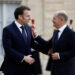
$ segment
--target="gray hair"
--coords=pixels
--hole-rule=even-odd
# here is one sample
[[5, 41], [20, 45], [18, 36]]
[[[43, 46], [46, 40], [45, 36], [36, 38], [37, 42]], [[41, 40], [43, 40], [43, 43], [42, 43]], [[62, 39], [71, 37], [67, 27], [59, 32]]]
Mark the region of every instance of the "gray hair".
[[59, 11], [57, 11], [57, 15], [59, 18], [63, 17], [66, 22], [68, 19], [67, 13], [63, 10]]

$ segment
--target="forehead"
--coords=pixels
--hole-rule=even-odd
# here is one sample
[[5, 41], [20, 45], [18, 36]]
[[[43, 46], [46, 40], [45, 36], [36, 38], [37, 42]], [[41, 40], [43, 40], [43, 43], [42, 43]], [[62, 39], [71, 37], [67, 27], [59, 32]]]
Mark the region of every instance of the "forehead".
[[53, 17], [55, 17], [53, 18], [57, 17], [57, 13], [55, 13]]
[[23, 14], [28, 15], [30, 15], [30, 11], [29, 10], [25, 10], [24, 9]]

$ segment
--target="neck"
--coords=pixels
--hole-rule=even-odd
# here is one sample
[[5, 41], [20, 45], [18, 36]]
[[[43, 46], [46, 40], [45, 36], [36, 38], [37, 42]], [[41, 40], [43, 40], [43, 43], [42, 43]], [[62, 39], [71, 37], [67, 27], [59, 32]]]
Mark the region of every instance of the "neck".
[[19, 20], [16, 20], [17, 22], [23, 26], [25, 25]]
[[65, 25], [67, 23], [64, 23], [60, 25], [56, 28], [58, 29]]

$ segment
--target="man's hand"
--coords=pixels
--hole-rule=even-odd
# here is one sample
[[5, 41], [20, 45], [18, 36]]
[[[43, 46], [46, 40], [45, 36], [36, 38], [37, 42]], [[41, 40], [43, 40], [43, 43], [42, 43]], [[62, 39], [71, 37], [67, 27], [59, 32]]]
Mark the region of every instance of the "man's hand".
[[52, 56], [53, 61], [54, 60], [56, 60], [60, 59], [59, 53], [55, 52], [57, 53], [53, 53]]
[[33, 37], [36, 37], [37, 35], [36, 30], [34, 25], [32, 25], [31, 28], [32, 33]]
[[24, 61], [30, 64], [33, 64], [35, 61], [35, 59], [31, 57], [33, 55], [27, 55], [29, 56], [24, 56]]
[[49, 54], [53, 54], [53, 49], [51, 47], [49, 50]]

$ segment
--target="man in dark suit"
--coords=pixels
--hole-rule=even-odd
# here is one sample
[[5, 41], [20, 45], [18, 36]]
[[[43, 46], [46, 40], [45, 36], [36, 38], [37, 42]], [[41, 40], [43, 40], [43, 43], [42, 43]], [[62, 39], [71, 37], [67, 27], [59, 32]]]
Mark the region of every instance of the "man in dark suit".
[[31, 47], [34, 48], [34, 46], [36, 50], [41, 48], [39, 46], [36, 42], [35, 43], [33, 38], [32, 36], [30, 27], [28, 25], [29, 21], [31, 20], [30, 15], [30, 8], [25, 6], [21, 6], [19, 7], [15, 10], [14, 15], [16, 20], [14, 22], [3, 29], [3, 38], [2, 36], [3, 45], [5, 53], [5, 56], [3, 64], [2, 63], [1, 70], [3, 71], [4, 75], [33, 75], [32, 71], [33, 69], [33, 65], [35, 61], [35, 57], [34, 59], [31, 53]]
[[[58, 30], [55, 31], [53, 36], [51, 40], [47, 41], [43, 40], [39, 35], [35, 40], [37, 41], [41, 44], [43, 45], [44, 50], [48, 51], [51, 47], [52, 49], [53, 50], [49, 52], [51, 52], [50, 63], [49, 61], [50, 65], [49, 68], [51, 71], [51, 75], [75, 75], [75, 32], [68, 27], [66, 23], [67, 23], [68, 17], [65, 11], [61, 10], [62, 11], [57, 11], [54, 15], [53, 19], [53, 23], [54, 27]], [[32, 27], [32, 32], [34, 35], [35, 36], [36, 35], [34, 29], [36, 28]], [[44, 52], [43, 49], [42, 51]]]

